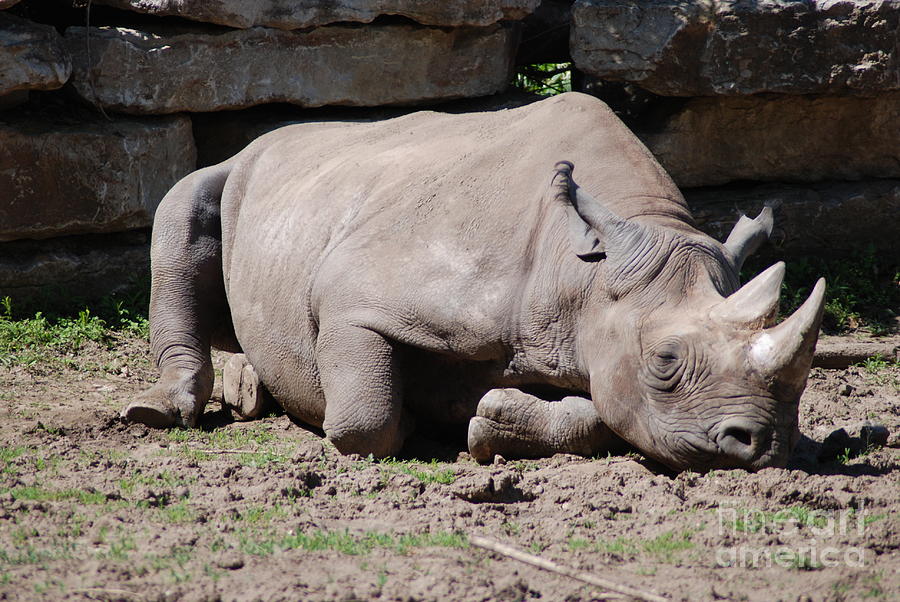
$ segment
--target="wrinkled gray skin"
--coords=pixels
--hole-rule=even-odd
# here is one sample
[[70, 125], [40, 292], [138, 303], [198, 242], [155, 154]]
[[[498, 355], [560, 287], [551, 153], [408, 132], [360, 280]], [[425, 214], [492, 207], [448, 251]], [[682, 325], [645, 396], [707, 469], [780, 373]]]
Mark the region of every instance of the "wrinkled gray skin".
[[599, 100], [573, 92], [509, 111], [455, 115], [424, 112], [374, 124], [319, 123], [290, 126], [265, 135], [229, 161], [188, 175], [167, 194], [155, 216], [152, 255], [151, 341], [161, 380], [124, 410], [125, 418], [153, 426], [194, 425], [212, 391], [210, 346], [243, 351], [272, 395], [291, 415], [320, 428], [342, 453], [396, 455], [415, 424], [469, 423], [469, 449], [475, 457], [548, 455], [555, 452], [602, 453], [621, 438], [674, 469], [784, 465], [797, 437], [797, 404], [806, 381], [821, 314], [823, 282], [791, 319], [773, 327], [784, 264], [777, 264], [739, 290], [739, 265], [771, 232], [771, 212], [740, 221], [724, 245], [696, 230], [680, 192], [647, 150]]

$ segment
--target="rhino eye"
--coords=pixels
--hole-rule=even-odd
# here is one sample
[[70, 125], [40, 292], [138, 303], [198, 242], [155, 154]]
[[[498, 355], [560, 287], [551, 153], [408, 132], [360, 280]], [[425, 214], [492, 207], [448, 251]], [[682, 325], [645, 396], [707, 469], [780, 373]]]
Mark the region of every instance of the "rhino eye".
[[662, 342], [654, 348], [651, 355], [648, 359], [648, 371], [656, 382], [652, 383], [655, 388], [668, 389], [674, 387], [678, 380], [683, 362], [683, 347], [677, 340], [667, 340]]

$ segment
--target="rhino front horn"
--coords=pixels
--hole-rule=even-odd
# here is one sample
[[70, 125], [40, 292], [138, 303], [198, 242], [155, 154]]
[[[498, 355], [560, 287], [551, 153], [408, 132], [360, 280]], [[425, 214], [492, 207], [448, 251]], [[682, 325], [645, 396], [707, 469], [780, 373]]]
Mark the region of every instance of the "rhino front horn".
[[785, 401], [797, 401], [805, 385], [806, 379], [811, 365], [824, 308], [825, 279], [819, 279], [807, 300], [786, 321], [752, 336], [750, 350], [750, 361], [759, 372], [773, 377], [776, 398]]

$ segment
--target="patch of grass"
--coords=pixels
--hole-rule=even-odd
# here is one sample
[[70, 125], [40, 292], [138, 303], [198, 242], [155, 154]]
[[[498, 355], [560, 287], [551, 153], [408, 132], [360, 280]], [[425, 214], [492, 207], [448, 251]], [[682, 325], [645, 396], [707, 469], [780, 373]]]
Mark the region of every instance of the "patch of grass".
[[16, 566], [41, 564], [52, 560], [68, 558], [68, 556], [63, 554], [59, 551], [38, 549], [31, 545], [17, 546], [14, 550], [0, 549], [0, 564], [8, 566]]
[[168, 505], [160, 509], [160, 511], [165, 522], [177, 524], [180, 523], [189, 523], [195, 521], [196, 513], [186, 501], [182, 501], [175, 504]]
[[693, 533], [689, 530], [685, 530], [679, 533], [672, 531], [667, 532], [655, 538], [642, 542], [641, 547], [644, 552], [655, 557], [660, 560], [667, 563], [672, 563], [678, 554], [694, 547], [692, 540]]
[[883, 572], [879, 571], [878, 573], [868, 575], [864, 577], [861, 584], [863, 589], [860, 592], [860, 598], [865, 599], [888, 598], [887, 592], [880, 583], [883, 577]]
[[822, 528], [827, 526], [829, 521], [829, 515], [821, 510], [801, 505], [796, 505], [775, 512], [752, 509], [735, 509], [734, 513], [730, 519], [730, 524], [723, 526], [739, 532], [755, 533], [763, 531], [769, 531], [781, 529], [787, 524], [798, 527], [811, 527]]
[[15, 500], [23, 500], [47, 502], [70, 501], [75, 501], [81, 504], [103, 504], [108, 501], [105, 494], [98, 492], [76, 489], [53, 490], [35, 486], [19, 486], [6, 490], [12, 495]]
[[900, 361], [892, 361], [876, 353], [876, 355], [865, 360], [857, 365], [863, 368], [866, 373], [868, 378], [873, 384], [884, 385], [888, 384], [893, 385], [896, 390], [900, 392], [900, 376], [897, 372], [900, 367]]
[[436, 460], [426, 464], [415, 462], [397, 460], [396, 458], [388, 458], [380, 461], [381, 465], [400, 472], [414, 477], [425, 484], [433, 483], [448, 484], [455, 482], [456, 476], [455, 470], [444, 465]]
[[517, 471], [522, 473], [537, 470], [541, 467], [537, 462], [528, 460], [518, 460], [511, 463], [512, 468]]
[[278, 443], [278, 438], [265, 425], [254, 425], [250, 427], [236, 428], [221, 428], [209, 431], [178, 428], [167, 431], [167, 436], [170, 441], [184, 444], [172, 450], [180, 455], [199, 462], [207, 461], [219, 456], [219, 452], [226, 453], [243, 465], [258, 468], [268, 465], [289, 462], [290, 456]]
[[197, 477], [184, 477], [175, 475], [168, 470], [164, 470], [153, 474], [144, 474], [139, 471], [134, 471], [129, 478], [118, 480], [118, 487], [123, 494], [129, 495], [134, 492], [135, 488], [139, 486], [173, 488], [189, 485], [197, 481]]
[[599, 541], [592, 544], [595, 550], [624, 559], [632, 559], [642, 555], [653, 557], [659, 562], [674, 563], [680, 553], [695, 547], [691, 540], [694, 531], [686, 530], [680, 532], [669, 531], [651, 539], [639, 540], [621, 537], [611, 541]]
[[246, 523], [266, 525], [272, 520], [286, 517], [287, 513], [281, 506], [277, 505], [271, 507], [253, 506], [245, 508], [236, 512], [231, 515], [232, 520]]
[[20, 472], [20, 468], [13, 463], [14, 460], [21, 456], [26, 452], [27, 448], [23, 446], [8, 447], [3, 445], [0, 449], [0, 473], [5, 474], [17, 474]]
[[584, 538], [570, 537], [567, 542], [567, 548], [571, 551], [576, 551], [588, 548], [590, 547], [590, 541]]
[[0, 298], [0, 365], [22, 365], [30, 367], [48, 363], [66, 367], [75, 367], [71, 355], [76, 355], [89, 340], [107, 347], [121, 335], [149, 339], [149, 324], [146, 314], [146, 306], [136, 309], [133, 303], [111, 297], [99, 302], [100, 311], [85, 307], [69, 314], [49, 314], [39, 311], [26, 315], [16, 311], [9, 296]]
[[[806, 300], [814, 284], [819, 277], [826, 277], [827, 285], [823, 329], [828, 332], [839, 333], [860, 329], [869, 331], [876, 335], [890, 333], [896, 326], [896, 313], [900, 305], [900, 266], [893, 257], [878, 254], [873, 245], [846, 257], [836, 259], [810, 256], [794, 259], [788, 262], [781, 297], [781, 315], [788, 316]], [[742, 275], [742, 281], [746, 281], [767, 266], [751, 260]]]
[[507, 521], [501, 524], [501, 528], [507, 535], [511, 536], [515, 536], [519, 535], [521, 531], [521, 527], [518, 523]]
[[131, 552], [137, 549], [133, 537], [129, 535], [122, 535], [120, 532], [117, 537], [108, 543], [108, 550], [100, 554], [101, 558], [120, 561], [128, 560]]
[[849, 463], [851, 459], [855, 456], [850, 448], [845, 448], [842, 453], [839, 454], [836, 458], [836, 462], [840, 464], [845, 465]]
[[468, 539], [464, 534], [446, 532], [411, 534], [396, 534], [370, 531], [359, 534], [354, 534], [347, 531], [328, 531], [316, 530], [308, 533], [304, 532], [282, 536], [272, 536], [256, 538], [242, 537], [240, 541], [240, 549], [249, 555], [267, 556], [279, 551], [294, 549], [301, 549], [307, 551], [334, 551], [347, 555], [366, 555], [377, 549], [385, 549], [400, 554], [407, 554], [411, 548], [433, 547], [468, 548]]
[[514, 86], [524, 91], [546, 96], [550, 96], [572, 91], [572, 63], [541, 63], [539, 64], [521, 65], [517, 70]]

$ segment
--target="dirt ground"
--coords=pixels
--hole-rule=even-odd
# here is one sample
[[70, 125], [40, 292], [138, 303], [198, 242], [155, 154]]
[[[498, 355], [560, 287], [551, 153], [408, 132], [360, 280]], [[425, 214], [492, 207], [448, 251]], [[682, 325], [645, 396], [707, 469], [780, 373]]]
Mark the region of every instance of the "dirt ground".
[[[413, 441], [409, 457], [387, 462], [338, 455], [330, 444], [282, 414], [238, 423], [213, 400], [199, 430], [158, 431], [119, 422], [118, 412], [128, 398], [155, 379], [145, 342], [125, 339], [110, 349], [95, 347], [45, 366], [0, 368], [0, 598], [12, 600], [603, 600], [612, 593], [471, 545], [469, 538], [477, 534], [572, 568], [673, 599], [782, 600], [899, 599], [900, 584], [900, 368], [888, 365], [813, 371], [800, 410], [804, 438], [789, 469], [670, 474], [635, 454], [591, 459], [560, 455], [548, 459], [475, 464], [464, 451], [464, 441]], [[890, 431], [886, 448], [852, 437], [823, 450], [822, 440], [836, 428], [868, 420]]]

